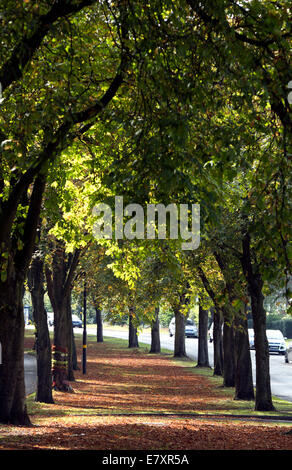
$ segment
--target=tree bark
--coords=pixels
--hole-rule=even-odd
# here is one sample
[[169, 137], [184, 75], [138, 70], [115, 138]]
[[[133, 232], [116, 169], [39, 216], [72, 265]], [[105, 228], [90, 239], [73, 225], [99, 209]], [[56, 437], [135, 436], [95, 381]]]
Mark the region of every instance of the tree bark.
[[71, 289], [70, 287], [66, 300], [66, 306], [67, 326], [67, 330], [68, 338], [67, 342], [68, 346], [68, 381], [75, 381], [74, 370], [76, 370], [77, 366], [76, 350], [75, 343], [74, 331], [72, 321], [71, 298]]
[[160, 353], [161, 351], [160, 337], [159, 320], [159, 307], [156, 307], [155, 312], [155, 318], [151, 325], [151, 344], [150, 353]]
[[[254, 393], [252, 371], [252, 365], [249, 346], [248, 331], [246, 313], [234, 311], [234, 312], [228, 316], [233, 319], [234, 325], [234, 351], [235, 369], [234, 373], [235, 377], [235, 399], [248, 400], [254, 399]], [[238, 280], [237, 271], [233, 260], [227, 261], [225, 256], [220, 252], [215, 250], [214, 254], [222, 274], [224, 278], [229, 300], [230, 307], [238, 294], [235, 290], [235, 284]], [[230, 261], [233, 267], [230, 269]]]
[[96, 303], [95, 305], [96, 315], [97, 335], [97, 342], [100, 343], [104, 341], [103, 336], [103, 326], [102, 315], [100, 306]]
[[242, 312], [235, 316], [235, 356], [236, 360], [235, 383], [235, 400], [254, 400], [255, 396], [254, 391], [252, 373], [252, 365], [250, 353], [249, 344], [247, 320], [245, 312]]
[[44, 303], [44, 263], [40, 253], [35, 253], [28, 275], [28, 282], [32, 300], [33, 310], [33, 316], [36, 329], [36, 342], [37, 364], [37, 388], [35, 400], [39, 402], [50, 403], [54, 403], [52, 392], [51, 354], [51, 345], [47, 320], [47, 315]]
[[223, 372], [223, 385], [226, 387], [235, 387], [235, 358], [234, 331], [233, 324], [225, 318], [223, 328], [223, 363], [224, 367]]
[[181, 309], [182, 305], [180, 304], [181, 305], [173, 307], [175, 318], [175, 331], [174, 352], [174, 357], [186, 357], [185, 338], [185, 329], [186, 317], [181, 313]]
[[271, 411], [275, 409], [272, 400], [270, 381], [269, 350], [266, 332], [266, 313], [263, 304], [264, 298], [262, 292], [263, 282], [256, 261], [252, 262], [250, 242], [250, 237], [247, 232], [243, 238], [242, 242], [243, 250], [242, 263], [243, 269], [248, 285], [251, 302], [251, 307], [254, 327], [254, 331], [256, 358], [256, 389], [255, 410], [260, 411]]
[[19, 425], [31, 425], [27, 412], [25, 398], [24, 365], [24, 320], [22, 299], [23, 293], [23, 281], [14, 279], [14, 283], [9, 277], [9, 281], [1, 292], [0, 301], [0, 321], [1, 327], [0, 336], [0, 340], [2, 348], [2, 363], [0, 367], [0, 423]]
[[138, 348], [139, 346], [137, 333], [137, 329], [134, 325], [134, 309], [131, 305], [131, 307], [129, 307], [129, 336], [128, 347], [131, 348]]
[[201, 279], [205, 289], [209, 296], [213, 302], [214, 306], [213, 325], [213, 338], [214, 360], [214, 375], [223, 376], [223, 351], [222, 328], [223, 320], [222, 316], [222, 312], [218, 305], [218, 303], [214, 292], [201, 266], [198, 266], [198, 273]]
[[215, 308], [214, 314], [213, 331], [213, 337], [214, 359], [214, 375], [219, 376], [223, 376], [223, 346], [222, 329], [223, 321], [222, 314], [220, 309]]
[[210, 367], [209, 361], [208, 346], [208, 311], [203, 309], [199, 304], [199, 327], [198, 350], [198, 359], [196, 367]]
[[68, 316], [71, 315], [71, 307], [69, 306], [72, 282], [75, 270], [77, 266], [80, 252], [76, 250], [73, 256], [66, 260], [64, 244], [58, 240], [54, 240], [53, 243], [52, 265], [51, 270], [47, 265], [45, 268], [47, 282], [48, 292], [54, 312], [54, 339], [52, 368], [54, 389], [65, 392], [73, 390], [69, 383], [69, 379], [73, 373], [72, 369], [70, 364], [70, 377], [68, 373], [69, 369], [69, 362], [71, 361], [72, 343], [72, 318]]

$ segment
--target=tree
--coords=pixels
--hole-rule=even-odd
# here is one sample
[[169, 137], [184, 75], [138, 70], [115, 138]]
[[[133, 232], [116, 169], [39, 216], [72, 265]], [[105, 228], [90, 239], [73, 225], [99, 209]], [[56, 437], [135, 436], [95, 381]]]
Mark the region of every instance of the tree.
[[269, 365], [269, 349], [266, 334], [266, 313], [263, 306], [263, 296], [262, 291], [263, 283], [258, 265], [252, 261], [251, 254], [250, 238], [248, 234], [245, 234], [242, 243], [243, 247], [242, 264], [244, 272], [247, 278], [251, 300], [252, 313], [253, 317], [255, 337], [256, 361], [257, 365], [256, 372], [256, 382], [257, 386], [256, 399], [256, 410], [262, 411], [273, 410], [274, 408], [272, 401], [270, 382]]
[[66, 255], [64, 243], [55, 239], [51, 240], [52, 252], [52, 259], [51, 266], [47, 263], [45, 267], [46, 277], [48, 292], [54, 313], [54, 333], [53, 356], [53, 385], [56, 390], [63, 391], [70, 391], [71, 387], [68, 381], [73, 379], [69, 364], [73, 364], [69, 358], [72, 354], [72, 327], [71, 304], [71, 297], [72, 285], [76, 270], [80, 254], [80, 250], [76, 250], [72, 255]]
[[[222, 309], [217, 299], [217, 296], [203, 270], [202, 267], [198, 266], [198, 273], [205, 288], [208, 294], [212, 300], [214, 305], [213, 328], [214, 355], [214, 375], [223, 376], [224, 372], [224, 356], [223, 347], [222, 328], [224, 319]], [[225, 366], [225, 372], [229, 369]]]
[[199, 335], [198, 342], [198, 354], [197, 367], [210, 367], [209, 361], [208, 346], [208, 310], [204, 309], [200, 302], [199, 307], [199, 326], [198, 337]]
[[152, 323], [151, 324], [151, 347], [149, 352], [152, 353], [160, 353], [161, 351], [160, 337], [159, 330], [159, 307], [155, 307], [155, 317]]
[[54, 403], [52, 392], [51, 350], [51, 344], [48, 327], [47, 314], [44, 302], [45, 283], [44, 274], [44, 256], [40, 245], [35, 252], [28, 273], [28, 283], [32, 301], [33, 309], [33, 317], [36, 330], [36, 342], [37, 364], [37, 382], [36, 401], [47, 403]]
[[[242, 184], [241, 203], [240, 207], [241, 215], [238, 220], [238, 234], [245, 247], [245, 253], [237, 254], [245, 265], [244, 271], [250, 290], [253, 290], [253, 304], [252, 309], [259, 322], [255, 322], [255, 328], [259, 327], [259, 356], [262, 360], [257, 363], [258, 382], [265, 383], [265, 388], [259, 385], [257, 389], [256, 409], [268, 411], [273, 408], [269, 391], [269, 357], [266, 346], [263, 300], [263, 291], [269, 283], [278, 278], [284, 280], [292, 269], [287, 255], [289, 251], [289, 228], [287, 223], [290, 204], [289, 200], [291, 165], [288, 156], [288, 149], [290, 145], [291, 125], [291, 116], [285, 87], [291, 67], [288, 52], [291, 42], [291, 31], [285, 27], [287, 13], [286, 4], [278, 4], [276, 8], [268, 2], [252, 2], [247, 8], [236, 2], [227, 2], [222, 12], [214, 2], [207, 2], [203, 6], [200, 2], [189, 1], [190, 6], [211, 34], [208, 46], [216, 52], [221, 70], [227, 65], [229, 71], [237, 80], [241, 92], [242, 102], [248, 103], [255, 112], [254, 119], [249, 120], [249, 127], [255, 129], [262, 146], [260, 150], [254, 141], [253, 150], [252, 165], [243, 165], [239, 160], [242, 170], [241, 181], [245, 180], [246, 184]], [[249, 264], [250, 276], [247, 278], [248, 238], [252, 247], [252, 257]], [[242, 73], [243, 69], [248, 75], [248, 70], [253, 71], [251, 81]], [[266, 118], [273, 124], [268, 129], [264, 123]], [[245, 152], [245, 163], [248, 159], [249, 151]], [[241, 140], [242, 154], [244, 138], [242, 134]], [[226, 54], [227, 50], [233, 50], [232, 54]], [[226, 170], [221, 172], [221, 177], [226, 174]], [[229, 246], [233, 245], [236, 237], [233, 232], [234, 241]], [[233, 200], [235, 208], [239, 204]], [[225, 63], [221, 62], [224, 57]]]
[[226, 250], [221, 251], [218, 244], [214, 255], [224, 279], [229, 303], [233, 310], [232, 318], [234, 327], [235, 367], [235, 399], [249, 400], [254, 399], [254, 392], [252, 372], [252, 367], [249, 344], [247, 320], [247, 305], [248, 299], [245, 286], [242, 279], [238, 275], [238, 261], [231, 256], [226, 255]]
[[[80, 1], [73, 4], [64, 1], [53, 5], [44, 5], [44, 13], [31, 9], [30, 5], [14, 8], [11, 2], [7, 5], [7, 14], [3, 22], [3, 31], [10, 36], [7, 53], [3, 54], [0, 72], [1, 82], [1, 138], [2, 142], [1, 179], [2, 198], [1, 203], [1, 293], [0, 297], [1, 317], [0, 339], [3, 349], [3, 362], [0, 379], [0, 421], [21, 424], [29, 423], [25, 405], [23, 358], [23, 334], [24, 330], [22, 300], [22, 290], [33, 251], [35, 238], [47, 174], [63, 150], [93, 125], [97, 117], [112, 100], [122, 83], [129, 63], [129, 57], [123, 42], [127, 38], [126, 17], [123, 8], [116, 25], [120, 35], [117, 39], [122, 46], [116, 48], [113, 61], [108, 61], [104, 70], [105, 84], [110, 76], [110, 84], [106, 87], [97, 89], [96, 84], [89, 81], [92, 70], [91, 62], [79, 61], [82, 51], [88, 51], [88, 38], [94, 42], [107, 22], [95, 1]], [[52, 50], [54, 43], [59, 45], [60, 55], [65, 59], [58, 72]], [[73, 52], [68, 44], [75, 46], [76, 70], [74, 85], [72, 72]], [[69, 14], [72, 28], [82, 30], [82, 34], [73, 36], [67, 27]], [[90, 4], [94, 7], [87, 10], [85, 15], [82, 10]], [[16, 18], [17, 28], [10, 29]], [[90, 52], [95, 55], [93, 47]], [[67, 87], [63, 87], [67, 79]]]

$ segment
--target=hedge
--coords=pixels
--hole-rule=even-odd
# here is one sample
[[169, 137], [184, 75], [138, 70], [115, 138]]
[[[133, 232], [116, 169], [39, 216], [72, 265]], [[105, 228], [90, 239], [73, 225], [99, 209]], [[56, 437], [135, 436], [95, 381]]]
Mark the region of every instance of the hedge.
[[[269, 318], [269, 316], [267, 316], [266, 321], [266, 328], [268, 329], [272, 329], [279, 330], [282, 332], [283, 336], [292, 339], [292, 318], [288, 318], [276, 320], [273, 318]], [[252, 320], [248, 320], [248, 328], [253, 328], [253, 322]]]

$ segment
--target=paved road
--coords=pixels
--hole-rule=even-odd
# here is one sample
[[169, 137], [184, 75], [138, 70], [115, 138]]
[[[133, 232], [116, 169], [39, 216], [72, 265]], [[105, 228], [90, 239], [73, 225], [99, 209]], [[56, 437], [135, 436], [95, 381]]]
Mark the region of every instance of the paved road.
[[26, 395], [28, 395], [34, 392], [35, 392], [36, 388], [37, 378], [36, 380], [37, 374], [36, 359], [33, 355], [25, 354], [24, 357], [25, 379], [25, 383]]
[[[270, 354], [270, 369], [272, 394], [288, 401], [292, 401], [292, 363], [288, 364], [285, 363], [284, 356], [274, 355]], [[25, 355], [25, 371], [26, 393], [28, 394], [34, 392], [36, 387], [36, 361], [33, 356]], [[198, 340], [191, 338], [186, 338], [186, 351], [188, 356], [195, 361], [197, 360]], [[174, 337], [170, 338], [168, 334], [161, 334], [161, 347], [173, 351], [174, 349]], [[118, 331], [105, 328], [104, 333], [105, 336], [119, 337], [128, 340], [128, 335], [127, 331]], [[151, 344], [151, 335], [150, 330], [142, 332], [139, 336], [139, 342], [142, 343]], [[209, 357], [210, 365], [213, 366], [213, 344], [209, 342]], [[253, 378], [255, 384], [255, 355], [254, 351], [251, 351], [252, 362], [253, 366]], [[74, 330], [75, 334], [82, 334], [82, 329], [75, 328]]]

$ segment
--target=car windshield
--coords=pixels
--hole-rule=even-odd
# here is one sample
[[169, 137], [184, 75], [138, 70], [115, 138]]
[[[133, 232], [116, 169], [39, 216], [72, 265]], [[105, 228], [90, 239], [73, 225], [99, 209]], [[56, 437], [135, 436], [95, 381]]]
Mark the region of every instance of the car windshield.
[[283, 337], [282, 332], [278, 330], [267, 330], [267, 336], [270, 340], [271, 338], [278, 339], [282, 339]]
[[193, 321], [189, 319], [186, 321], [187, 326], [188, 325], [194, 326], [193, 325]]

